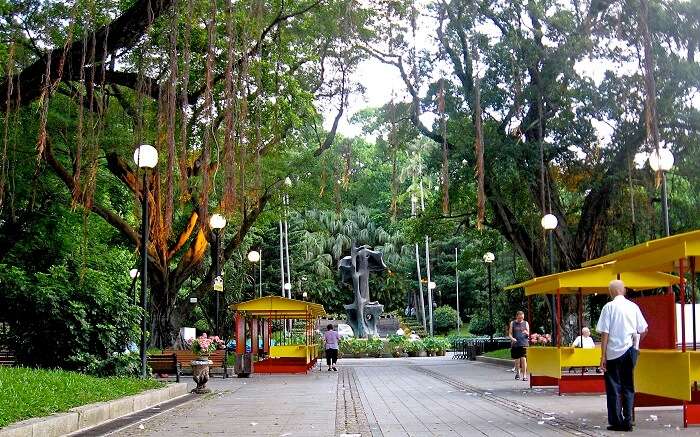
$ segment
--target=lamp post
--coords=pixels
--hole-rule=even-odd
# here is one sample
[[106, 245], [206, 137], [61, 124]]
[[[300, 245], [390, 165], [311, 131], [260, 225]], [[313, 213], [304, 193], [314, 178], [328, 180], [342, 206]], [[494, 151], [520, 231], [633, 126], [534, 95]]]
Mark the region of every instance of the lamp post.
[[665, 236], [670, 236], [670, 230], [668, 206], [668, 197], [666, 177], [666, 172], [670, 171], [674, 163], [674, 159], [673, 155], [669, 149], [660, 148], [660, 149], [652, 151], [648, 159], [650, 167], [656, 172], [661, 172], [662, 198], [662, 212], [664, 223]]
[[[549, 261], [549, 274], [555, 274], [554, 261], [554, 249], [553, 234], [558, 224], [558, 220], [554, 214], [545, 214], [541, 220], [541, 225], [547, 234]], [[552, 314], [551, 333], [553, 344], [557, 341], [556, 335], [557, 336], [556, 329], [558, 321], [557, 318], [557, 313], [555, 307], [555, 299], [553, 294], [549, 294], [548, 297]]]
[[146, 348], [146, 305], [148, 281], [148, 256], [147, 251], [148, 247], [149, 227], [148, 205], [149, 189], [147, 174], [149, 169], [153, 169], [158, 164], [158, 154], [156, 149], [150, 145], [145, 144], [138, 147], [135, 151], [133, 157], [135, 164], [143, 170], [142, 183], [142, 224], [141, 253], [142, 257], [141, 280], [141, 290], [140, 301], [142, 313], [141, 318], [141, 340], [140, 344], [141, 376], [147, 378]]
[[489, 329], [490, 341], [492, 344], [493, 340], [494, 327], [493, 320], [493, 312], [492, 289], [492, 280], [491, 265], [495, 259], [495, 254], [488, 252], [483, 255], [483, 260], [487, 267], [488, 288], [489, 310]]
[[216, 295], [215, 326], [216, 335], [220, 335], [220, 323], [219, 319], [220, 307], [220, 295], [223, 291], [223, 279], [221, 274], [220, 259], [220, 235], [221, 231], [226, 225], [227, 221], [221, 214], [213, 214], [209, 220], [209, 225], [212, 230], [214, 237], [214, 244], [212, 257], [213, 261], [214, 273], [213, 289]]
[[[430, 336], [434, 336], [433, 325], [433, 300], [432, 295], [433, 291], [436, 287], [436, 283], [432, 281], [428, 280], [428, 290], [429, 312], [429, 318]], [[430, 276], [427, 277], [430, 278]]]
[[[247, 256], [248, 260], [252, 263], [253, 263], [253, 275], [254, 285], [253, 289], [254, 293], [252, 294], [255, 294], [256, 287], [256, 283], [255, 266], [260, 260], [261, 259], [260, 254], [258, 251], [252, 250], [254, 251], [249, 252]], [[259, 294], [259, 297], [262, 297], [262, 284], [260, 284], [261, 286]]]
[[130, 270], [129, 274], [131, 279], [132, 279], [131, 284], [131, 293], [133, 300], [133, 305], [137, 305], [137, 299], [135, 287], [136, 281], [139, 276], [140, 276], [138, 268], [134, 268]]

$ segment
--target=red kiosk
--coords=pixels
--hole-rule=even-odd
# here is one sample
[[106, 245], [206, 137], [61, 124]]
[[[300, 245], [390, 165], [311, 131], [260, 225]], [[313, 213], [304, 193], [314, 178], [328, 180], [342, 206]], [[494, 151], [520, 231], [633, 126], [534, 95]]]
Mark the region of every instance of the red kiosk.
[[237, 364], [252, 360], [250, 372], [244, 366], [236, 365], [238, 376], [245, 376], [249, 373], [305, 373], [313, 367], [318, 357], [318, 345], [314, 331], [317, 320], [326, 314], [323, 305], [275, 296], [268, 296], [229, 306], [234, 312], [234, 337], [236, 341], [236, 356]]

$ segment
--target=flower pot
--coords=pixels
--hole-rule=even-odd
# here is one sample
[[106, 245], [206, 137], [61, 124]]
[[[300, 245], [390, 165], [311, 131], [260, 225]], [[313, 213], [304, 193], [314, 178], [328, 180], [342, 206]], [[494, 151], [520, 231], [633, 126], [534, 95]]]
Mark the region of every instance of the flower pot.
[[428, 355], [426, 351], [425, 350], [421, 350], [418, 355], [420, 357], [427, 357]]
[[191, 391], [198, 394], [210, 393], [210, 389], [206, 388], [206, 385], [209, 379], [209, 366], [214, 363], [206, 356], [200, 356], [198, 359], [191, 362], [193, 379], [197, 385], [197, 387]]

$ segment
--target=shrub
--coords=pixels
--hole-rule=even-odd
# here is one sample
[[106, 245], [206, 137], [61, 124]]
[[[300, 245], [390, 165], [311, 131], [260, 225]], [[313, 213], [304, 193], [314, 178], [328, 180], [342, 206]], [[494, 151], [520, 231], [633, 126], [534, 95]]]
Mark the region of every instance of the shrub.
[[488, 335], [489, 325], [488, 315], [481, 312], [479, 313], [475, 313], [472, 317], [469, 324], [469, 332], [475, 335]]
[[104, 375], [110, 370], [129, 369], [129, 357], [116, 357], [113, 353], [122, 354], [130, 340], [138, 338], [139, 308], [132, 304], [128, 283], [116, 281], [108, 272], [87, 268], [80, 276], [75, 269], [67, 264], [55, 265], [46, 273], [31, 273], [14, 266], [0, 264], [0, 319], [7, 323], [9, 331], [5, 339], [9, 347], [14, 350], [19, 362], [23, 365], [89, 371]]
[[372, 357], [381, 357], [383, 349], [383, 341], [378, 338], [374, 338], [366, 340], [359, 340], [364, 343], [364, 350], [363, 352]]
[[406, 352], [411, 356], [415, 356], [420, 352], [426, 349], [423, 341], [421, 340], [416, 340], [414, 341], [410, 341], [406, 342], [405, 347]]
[[457, 311], [453, 308], [444, 304], [443, 306], [436, 308], [433, 314], [434, 324], [434, 328], [436, 332], [441, 333], [447, 333], [456, 326], [457, 322], [458, 315]]

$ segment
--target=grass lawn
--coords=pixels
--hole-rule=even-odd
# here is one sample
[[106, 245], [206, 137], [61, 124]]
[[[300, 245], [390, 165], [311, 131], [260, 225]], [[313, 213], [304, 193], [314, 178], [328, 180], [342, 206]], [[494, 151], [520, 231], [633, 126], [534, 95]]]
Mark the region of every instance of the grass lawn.
[[483, 355], [487, 357], [506, 359], [510, 360], [511, 359], [510, 352], [510, 348], [505, 348], [507, 349], [500, 349], [486, 353]]
[[161, 387], [163, 383], [151, 379], [143, 380], [132, 378], [98, 378], [78, 373], [55, 370], [44, 370], [0, 367], [0, 427], [22, 420], [34, 417], [46, 416], [56, 412], [63, 412], [77, 406], [113, 399], [138, 393], [144, 390]]
[[456, 328], [450, 330], [447, 335], [448, 336], [460, 336], [467, 337], [471, 336], [471, 335], [468, 330], [468, 326], [462, 325], [461, 324], [459, 332]]

